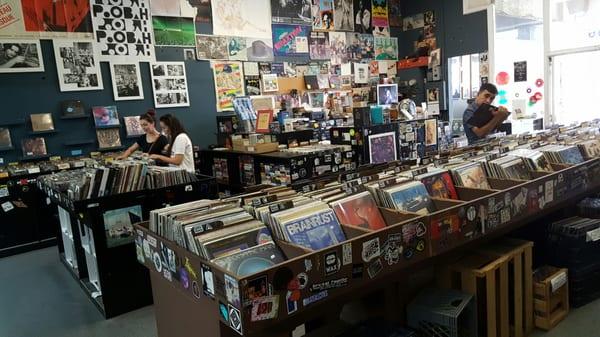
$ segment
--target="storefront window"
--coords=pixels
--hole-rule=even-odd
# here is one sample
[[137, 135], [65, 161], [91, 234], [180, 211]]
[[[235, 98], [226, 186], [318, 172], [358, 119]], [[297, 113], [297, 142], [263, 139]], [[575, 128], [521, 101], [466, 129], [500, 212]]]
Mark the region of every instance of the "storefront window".
[[588, 47], [600, 44], [600, 0], [550, 0], [550, 18], [549, 22], [550, 36], [550, 51]]

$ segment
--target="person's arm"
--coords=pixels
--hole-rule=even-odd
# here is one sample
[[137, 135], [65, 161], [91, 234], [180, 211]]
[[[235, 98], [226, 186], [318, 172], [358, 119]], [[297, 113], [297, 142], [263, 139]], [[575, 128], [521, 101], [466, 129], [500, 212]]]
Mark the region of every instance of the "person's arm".
[[14, 66], [15, 64], [23, 62], [25, 59], [25, 57], [19, 55], [9, 60], [5, 63], [1, 65], [0, 64], [0, 68], [10, 68]]
[[136, 151], [139, 147], [139, 146], [137, 142], [133, 144], [129, 147], [129, 148], [116, 158], [117, 159], [124, 159], [129, 157], [132, 153]]
[[163, 155], [155, 154], [154, 154], [149, 156], [150, 159], [159, 160], [166, 163], [176, 165], [180, 165], [184, 158], [184, 154], [176, 154], [172, 157], [168, 157]]

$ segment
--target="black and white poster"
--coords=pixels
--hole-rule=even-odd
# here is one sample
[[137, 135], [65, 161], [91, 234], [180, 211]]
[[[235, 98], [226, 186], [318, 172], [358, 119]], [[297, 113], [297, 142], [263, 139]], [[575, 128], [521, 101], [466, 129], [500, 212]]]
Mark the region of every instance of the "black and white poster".
[[92, 22], [99, 55], [100, 61], [127, 62], [151, 62], [155, 60], [153, 28], [149, 0], [91, 0]]
[[335, 30], [350, 31], [354, 31], [354, 22], [353, 18], [354, 14], [353, 5], [353, 0], [334, 0], [334, 26]]
[[271, 0], [272, 23], [286, 23], [306, 25], [311, 25], [311, 0]]
[[151, 68], [151, 75], [155, 108], [180, 107], [190, 106], [186, 75], [184, 62], [156, 62], [150, 64]]
[[39, 40], [16, 40], [0, 39], [0, 73], [17, 72], [44, 72], [44, 67], [41, 49]]
[[140, 72], [139, 63], [111, 63], [110, 68], [113, 91], [115, 101], [132, 100], [142, 100], [144, 97]]
[[372, 19], [372, 8], [370, 0], [354, 0], [353, 8], [354, 10], [354, 28], [355, 32], [366, 34], [370, 34], [373, 32]]
[[517, 82], [526, 82], [527, 80], [527, 63], [526, 61], [523, 61], [519, 62], [514, 62], [514, 81]]
[[53, 42], [60, 91], [78, 91], [101, 90], [103, 89], [102, 79], [98, 56], [92, 42], [88, 40], [58, 39], [54, 39]]

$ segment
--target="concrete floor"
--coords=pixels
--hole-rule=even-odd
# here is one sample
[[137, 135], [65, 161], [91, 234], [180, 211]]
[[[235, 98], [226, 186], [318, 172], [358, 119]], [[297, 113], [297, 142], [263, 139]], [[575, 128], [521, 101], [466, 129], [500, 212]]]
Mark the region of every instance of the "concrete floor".
[[[59, 261], [56, 247], [49, 248], [11, 257], [0, 259], [0, 337], [153, 337], [157, 335], [154, 317], [154, 311], [152, 306], [147, 307], [106, 321]], [[581, 308], [572, 310], [569, 316], [548, 334], [538, 330], [531, 337], [600, 337], [600, 300], [597, 301]]]

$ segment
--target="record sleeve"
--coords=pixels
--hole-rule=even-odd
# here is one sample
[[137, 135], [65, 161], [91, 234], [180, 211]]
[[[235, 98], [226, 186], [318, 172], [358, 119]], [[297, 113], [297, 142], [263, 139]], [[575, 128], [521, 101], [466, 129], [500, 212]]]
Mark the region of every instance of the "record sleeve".
[[482, 127], [488, 123], [493, 119], [493, 112], [499, 108], [485, 103], [480, 105], [478, 109], [475, 111], [473, 116], [466, 122], [470, 125], [477, 127]]
[[214, 263], [233, 273], [239, 277], [243, 277], [260, 272], [286, 260], [277, 246], [272, 242], [268, 242], [239, 252], [222, 257], [213, 260]]
[[49, 131], [54, 130], [54, 126], [52, 117], [51, 113], [42, 113], [38, 114], [32, 114], [30, 115], [32, 126], [32, 130], [36, 132], [45, 131]]
[[295, 219], [283, 224], [284, 233], [290, 242], [310, 249], [317, 250], [337, 244], [346, 240], [345, 236], [342, 230], [339, 222], [333, 211], [331, 209], [323, 211]]
[[330, 203], [341, 224], [377, 230], [385, 227], [386, 224], [373, 198], [369, 192], [366, 191], [334, 202]]
[[431, 197], [441, 198], [446, 199], [451, 199], [458, 200], [458, 196], [453, 182], [449, 173], [447, 172], [442, 172], [442, 173], [422, 178], [421, 181], [425, 186]]

